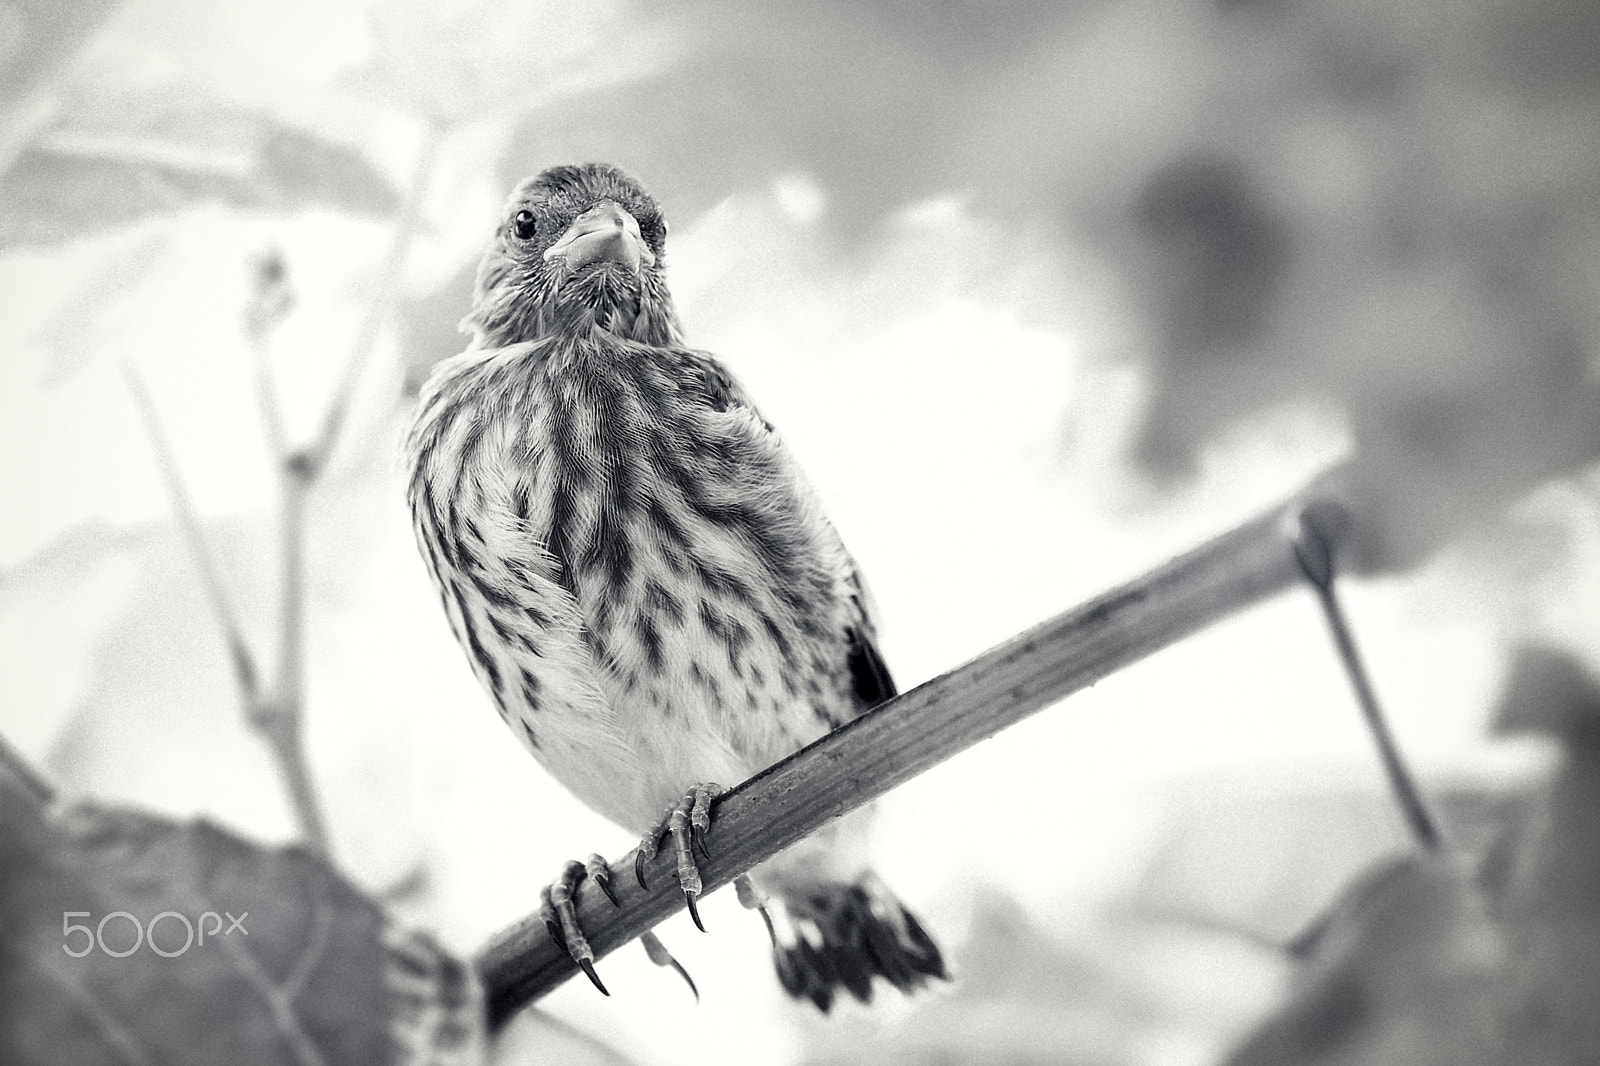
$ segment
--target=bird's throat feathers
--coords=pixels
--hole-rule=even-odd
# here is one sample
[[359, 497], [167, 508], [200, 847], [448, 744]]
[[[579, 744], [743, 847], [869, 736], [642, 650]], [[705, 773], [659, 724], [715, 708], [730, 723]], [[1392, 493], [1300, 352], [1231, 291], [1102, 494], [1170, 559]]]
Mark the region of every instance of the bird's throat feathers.
[[590, 267], [568, 278], [555, 294], [551, 304], [552, 328], [558, 336], [579, 337], [604, 332], [628, 339], [635, 339], [633, 332], [644, 312], [645, 300], [641, 280], [615, 264], [606, 263]]
[[638, 277], [617, 264], [599, 263], [569, 275], [518, 276], [515, 269], [480, 273], [479, 298], [472, 313], [461, 326], [474, 334], [479, 348], [497, 348], [549, 338], [573, 339], [604, 336], [656, 346], [681, 345], [682, 335], [670, 295], [658, 277]]

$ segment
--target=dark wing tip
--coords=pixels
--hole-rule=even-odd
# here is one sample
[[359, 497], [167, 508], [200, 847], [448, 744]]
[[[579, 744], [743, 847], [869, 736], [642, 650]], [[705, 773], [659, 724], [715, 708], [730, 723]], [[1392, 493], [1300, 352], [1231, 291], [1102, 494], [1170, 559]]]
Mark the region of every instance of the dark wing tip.
[[849, 665], [855, 691], [866, 706], [871, 707], [897, 696], [898, 691], [885, 662], [873, 643], [856, 627], [850, 627], [847, 631], [849, 642]]

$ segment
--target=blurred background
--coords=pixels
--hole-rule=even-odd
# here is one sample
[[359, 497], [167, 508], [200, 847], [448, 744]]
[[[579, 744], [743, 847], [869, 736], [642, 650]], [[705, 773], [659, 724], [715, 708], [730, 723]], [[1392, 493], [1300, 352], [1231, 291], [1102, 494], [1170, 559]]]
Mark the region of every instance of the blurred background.
[[[672, 219], [668, 274], [692, 343], [722, 355], [798, 453], [881, 602], [884, 652], [904, 689], [1257, 513], [1332, 470], [1360, 517], [1343, 593], [1404, 751], [1466, 854], [1513, 884], [1554, 854], [1585, 865], [1547, 905], [1562, 916], [1600, 882], [1599, 836], [1569, 833], [1555, 801], [1593, 727], [1600, 638], [1600, 7], [1582, 0], [1317, 4], [1308, 0], [880, 0], [789, 4], [367, 0], [4, 0], [0, 19], [0, 731], [67, 793], [212, 818], [266, 842], [292, 839], [295, 826], [271, 757], [245, 724], [228, 654], [135, 396], [147, 395], [246, 641], [270, 671], [282, 609], [279, 461], [344, 414], [305, 500], [305, 745], [336, 860], [356, 882], [464, 955], [526, 912], [564, 860], [634, 843], [565, 796], [503, 731], [450, 634], [416, 553], [404, 505], [398, 442], [430, 365], [460, 350], [476, 257], [515, 181], [554, 162], [613, 161], [640, 177]], [[927, 998], [842, 1006], [826, 1021], [780, 996], [760, 922], [720, 895], [703, 905], [709, 937], [676, 918], [660, 932], [700, 984], [702, 1003], [631, 947], [601, 962], [611, 999], [570, 982], [508, 1036], [503, 1061], [542, 1061], [586, 1034], [635, 1061], [1208, 1063], [1260, 1043], [1316, 983], [1286, 946], [1407, 839], [1309, 593], [1285, 596], [1122, 672], [914, 781], [881, 804], [877, 866], [948, 947], [957, 981]], [[1331, 1061], [1429, 1061], [1331, 1038]]]

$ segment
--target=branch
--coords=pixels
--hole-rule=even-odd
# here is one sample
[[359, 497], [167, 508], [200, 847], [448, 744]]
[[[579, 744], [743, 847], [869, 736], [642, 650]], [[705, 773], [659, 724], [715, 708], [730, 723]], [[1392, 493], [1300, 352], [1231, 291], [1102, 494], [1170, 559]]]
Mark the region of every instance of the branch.
[[280, 462], [279, 626], [277, 668], [270, 694], [261, 703], [257, 726], [273, 751], [298, 822], [306, 841], [324, 855], [329, 853], [329, 838], [304, 749], [302, 729], [304, 701], [305, 615], [305, 513], [312, 477], [291, 459]]
[[[708, 841], [712, 858], [699, 867], [708, 893], [818, 829], [967, 748], [1122, 667], [1299, 582], [1304, 576], [1293, 545], [1300, 536], [1300, 503], [1280, 507], [1128, 583], [1013, 638], [959, 668], [878, 707], [749, 780], [719, 799]], [[496, 935], [475, 961], [487, 990], [491, 1029], [499, 1027], [518, 1009], [579, 972], [535, 914]], [[650, 890], [642, 890], [628, 873], [612, 879], [621, 907], [614, 907], [597, 891], [585, 889], [576, 900], [581, 924], [597, 956], [602, 956], [657, 925], [685, 905], [667, 848], [649, 866]], [[635, 859], [632, 853], [611, 865], [629, 872]]]

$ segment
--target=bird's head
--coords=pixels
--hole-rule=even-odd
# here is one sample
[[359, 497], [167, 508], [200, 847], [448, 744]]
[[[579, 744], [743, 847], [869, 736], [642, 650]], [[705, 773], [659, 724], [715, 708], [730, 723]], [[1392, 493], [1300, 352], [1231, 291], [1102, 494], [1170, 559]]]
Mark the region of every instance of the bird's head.
[[621, 337], [655, 345], [679, 341], [679, 325], [664, 278], [663, 259], [667, 225], [655, 200], [631, 177], [613, 165], [592, 164], [553, 167], [520, 183], [512, 193], [478, 271], [474, 307], [461, 326], [475, 333], [481, 347], [498, 347], [556, 334], [602, 330]]

